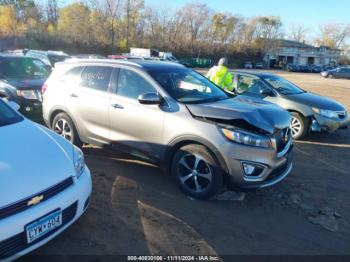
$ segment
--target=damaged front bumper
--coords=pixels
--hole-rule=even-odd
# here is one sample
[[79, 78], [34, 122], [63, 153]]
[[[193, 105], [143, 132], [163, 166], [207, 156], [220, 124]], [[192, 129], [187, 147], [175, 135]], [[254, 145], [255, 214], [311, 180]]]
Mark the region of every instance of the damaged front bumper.
[[349, 115], [346, 111], [343, 115], [336, 119], [337, 118], [330, 118], [317, 114], [315, 114], [312, 118], [311, 126], [310, 127], [311, 131], [318, 132], [323, 132], [321, 131], [329, 132], [333, 132], [337, 130], [338, 129], [343, 129], [348, 127], [349, 125], [350, 120]]
[[281, 181], [289, 175], [293, 166], [292, 162], [293, 158], [292, 154], [293, 144], [291, 140], [281, 152], [276, 152], [276, 148], [259, 148], [235, 144], [233, 149], [232, 143], [228, 142], [223, 145], [221, 149], [224, 153], [226, 163], [227, 163], [229, 175], [229, 182], [236, 187], [243, 189], [254, 189], [268, 187], [273, 185]]

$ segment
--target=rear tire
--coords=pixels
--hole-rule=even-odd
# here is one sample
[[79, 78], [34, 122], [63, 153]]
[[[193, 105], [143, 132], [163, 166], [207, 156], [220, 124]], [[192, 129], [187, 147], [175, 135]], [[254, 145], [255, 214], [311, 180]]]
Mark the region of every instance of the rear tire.
[[202, 200], [209, 199], [216, 195], [223, 186], [223, 173], [219, 163], [211, 152], [204, 146], [196, 144], [182, 146], [175, 154], [172, 162], [171, 173], [175, 178], [182, 192], [191, 197]]
[[58, 113], [60, 114], [56, 115], [52, 123], [52, 127], [51, 127], [54, 132], [63, 137], [73, 144], [79, 147], [81, 147], [83, 144], [80, 139], [76, 128], [71, 118], [65, 113]]
[[296, 112], [291, 112], [292, 116], [291, 124], [290, 126], [292, 130], [292, 133], [293, 139], [297, 140], [303, 138], [307, 133], [309, 129], [309, 123], [308, 119], [304, 117], [300, 114]]

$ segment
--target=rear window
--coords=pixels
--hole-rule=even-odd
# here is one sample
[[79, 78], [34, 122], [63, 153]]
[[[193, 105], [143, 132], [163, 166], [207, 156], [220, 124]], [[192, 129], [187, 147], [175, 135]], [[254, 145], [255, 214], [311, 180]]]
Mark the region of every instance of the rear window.
[[22, 117], [10, 107], [0, 98], [0, 127], [13, 124], [19, 122], [23, 120], [23, 117]]
[[85, 87], [102, 91], [107, 91], [108, 89], [112, 71], [112, 67], [96, 66], [89, 66], [84, 69], [84, 70], [81, 77], [81, 86]]
[[21, 78], [26, 77], [41, 78], [46, 77], [51, 73], [50, 68], [46, 67], [44, 63], [37, 59], [30, 58], [26, 57], [16, 57], [12, 58], [7, 58], [0, 60], [0, 77], [9, 78]]

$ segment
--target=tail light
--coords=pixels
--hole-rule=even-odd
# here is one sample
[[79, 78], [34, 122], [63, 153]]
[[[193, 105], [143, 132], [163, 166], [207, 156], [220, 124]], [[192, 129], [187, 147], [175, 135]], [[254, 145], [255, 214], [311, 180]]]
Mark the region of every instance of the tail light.
[[42, 94], [44, 94], [48, 88], [48, 86], [46, 83], [42, 86], [41, 93]]

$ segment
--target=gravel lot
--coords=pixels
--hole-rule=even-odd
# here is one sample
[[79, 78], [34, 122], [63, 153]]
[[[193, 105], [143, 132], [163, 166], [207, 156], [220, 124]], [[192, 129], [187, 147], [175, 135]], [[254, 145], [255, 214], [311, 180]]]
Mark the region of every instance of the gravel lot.
[[[136, 160], [129, 156], [92, 147], [85, 147], [86, 160], [93, 174], [94, 190], [90, 207], [84, 216], [75, 224], [60, 236], [31, 254], [59, 254], [63, 255], [78, 254], [139, 255], [156, 254], [181, 255], [216, 254], [222, 255], [237, 254], [243, 255], [278, 254], [282, 255], [299, 254], [350, 255], [350, 195], [349, 191], [350, 179], [350, 129], [338, 131], [332, 134], [314, 134], [296, 143], [294, 166], [292, 173], [287, 179], [274, 187], [242, 195], [237, 193], [227, 197], [228, 201], [216, 200], [204, 202], [189, 199], [179, 192], [171, 177], [163, 173], [156, 167]], [[276, 72], [307, 90], [333, 98], [341, 102], [350, 109], [350, 80], [325, 79], [316, 74], [305, 74]]]

